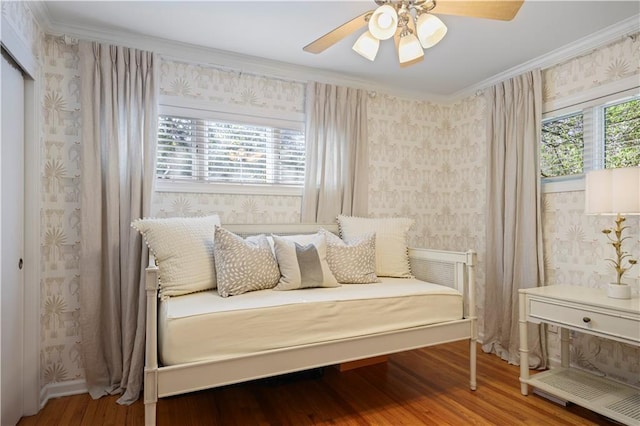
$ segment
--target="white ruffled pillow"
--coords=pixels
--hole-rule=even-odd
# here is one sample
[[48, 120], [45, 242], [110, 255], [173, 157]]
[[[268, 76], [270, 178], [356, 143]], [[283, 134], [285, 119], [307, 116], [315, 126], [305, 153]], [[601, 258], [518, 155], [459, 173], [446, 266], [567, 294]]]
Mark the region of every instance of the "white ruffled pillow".
[[156, 261], [160, 283], [159, 294], [161, 298], [176, 296], [212, 289], [216, 287], [216, 278], [213, 254], [215, 225], [220, 225], [219, 215], [200, 217], [146, 218], [133, 221], [131, 226], [141, 233]]
[[376, 276], [381, 277], [412, 277], [408, 253], [408, 232], [413, 224], [413, 220], [409, 218], [367, 218], [339, 215], [337, 219], [339, 226], [341, 238], [346, 241], [371, 233], [375, 233], [376, 261]]

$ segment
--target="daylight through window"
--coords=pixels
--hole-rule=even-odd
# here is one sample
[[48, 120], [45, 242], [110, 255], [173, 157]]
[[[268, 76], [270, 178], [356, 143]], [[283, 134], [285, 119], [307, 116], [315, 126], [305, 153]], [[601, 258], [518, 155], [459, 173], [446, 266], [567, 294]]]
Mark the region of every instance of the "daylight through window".
[[169, 115], [160, 115], [159, 120], [157, 164], [157, 178], [161, 181], [209, 182], [231, 184], [274, 185], [302, 186], [304, 182], [304, 169], [305, 147], [304, 132], [299, 129], [291, 129], [258, 125], [250, 125]]
[[569, 114], [556, 116], [543, 120], [540, 153], [540, 172], [542, 178], [561, 178], [581, 175], [592, 169], [640, 166], [640, 98], [636, 96], [630, 99], [582, 108]]

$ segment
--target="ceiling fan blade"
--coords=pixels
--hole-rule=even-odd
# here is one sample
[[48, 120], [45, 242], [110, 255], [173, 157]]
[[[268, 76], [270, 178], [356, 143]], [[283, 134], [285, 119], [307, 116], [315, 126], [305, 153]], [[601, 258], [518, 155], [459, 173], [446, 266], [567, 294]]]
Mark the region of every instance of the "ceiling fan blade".
[[320, 53], [354, 32], [367, 25], [368, 21], [366, 17], [374, 11], [369, 11], [343, 24], [326, 34], [309, 44], [303, 48], [304, 51], [316, 54]]
[[431, 12], [435, 14], [440, 14], [464, 16], [500, 20], [509, 21], [514, 18], [525, 0], [480, 0], [476, 1], [470, 0], [437, 0], [435, 8]]

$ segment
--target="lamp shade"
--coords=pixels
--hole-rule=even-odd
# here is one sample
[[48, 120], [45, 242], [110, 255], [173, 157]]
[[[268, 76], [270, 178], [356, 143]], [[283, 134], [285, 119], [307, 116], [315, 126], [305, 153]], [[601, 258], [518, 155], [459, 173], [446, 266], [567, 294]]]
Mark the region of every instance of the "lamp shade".
[[387, 4], [379, 7], [373, 12], [368, 24], [369, 31], [373, 36], [379, 40], [385, 40], [393, 37], [397, 29], [398, 19], [398, 15], [393, 6]]
[[423, 56], [424, 56], [424, 52], [417, 38], [414, 34], [410, 34], [403, 37], [401, 37], [398, 46], [398, 51], [399, 61], [401, 64], [413, 61]]
[[352, 49], [365, 58], [371, 61], [375, 60], [379, 47], [380, 41], [371, 35], [370, 31], [365, 31], [357, 40], [353, 46]]
[[416, 29], [418, 38], [423, 48], [428, 48], [432, 47], [441, 41], [447, 33], [447, 26], [437, 17], [428, 13], [423, 13], [418, 18], [416, 24]]
[[640, 167], [628, 167], [622, 168], [597, 170], [591, 171], [586, 174], [585, 192], [585, 214], [591, 214], [614, 215], [620, 214], [625, 215], [635, 215], [640, 214]]

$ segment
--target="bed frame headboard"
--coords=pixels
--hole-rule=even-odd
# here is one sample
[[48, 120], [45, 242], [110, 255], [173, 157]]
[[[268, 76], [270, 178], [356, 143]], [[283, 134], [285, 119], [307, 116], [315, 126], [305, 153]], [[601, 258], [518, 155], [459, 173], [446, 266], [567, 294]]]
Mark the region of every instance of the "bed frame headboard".
[[338, 235], [338, 225], [335, 223], [324, 224], [312, 223], [293, 223], [291, 224], [225, 224], [223, 227], [234, 233], [243, 237], [261, 234], [294, 235], [299, 234], [312, 234], [316, 232], [320, 229], [324, 229]]

